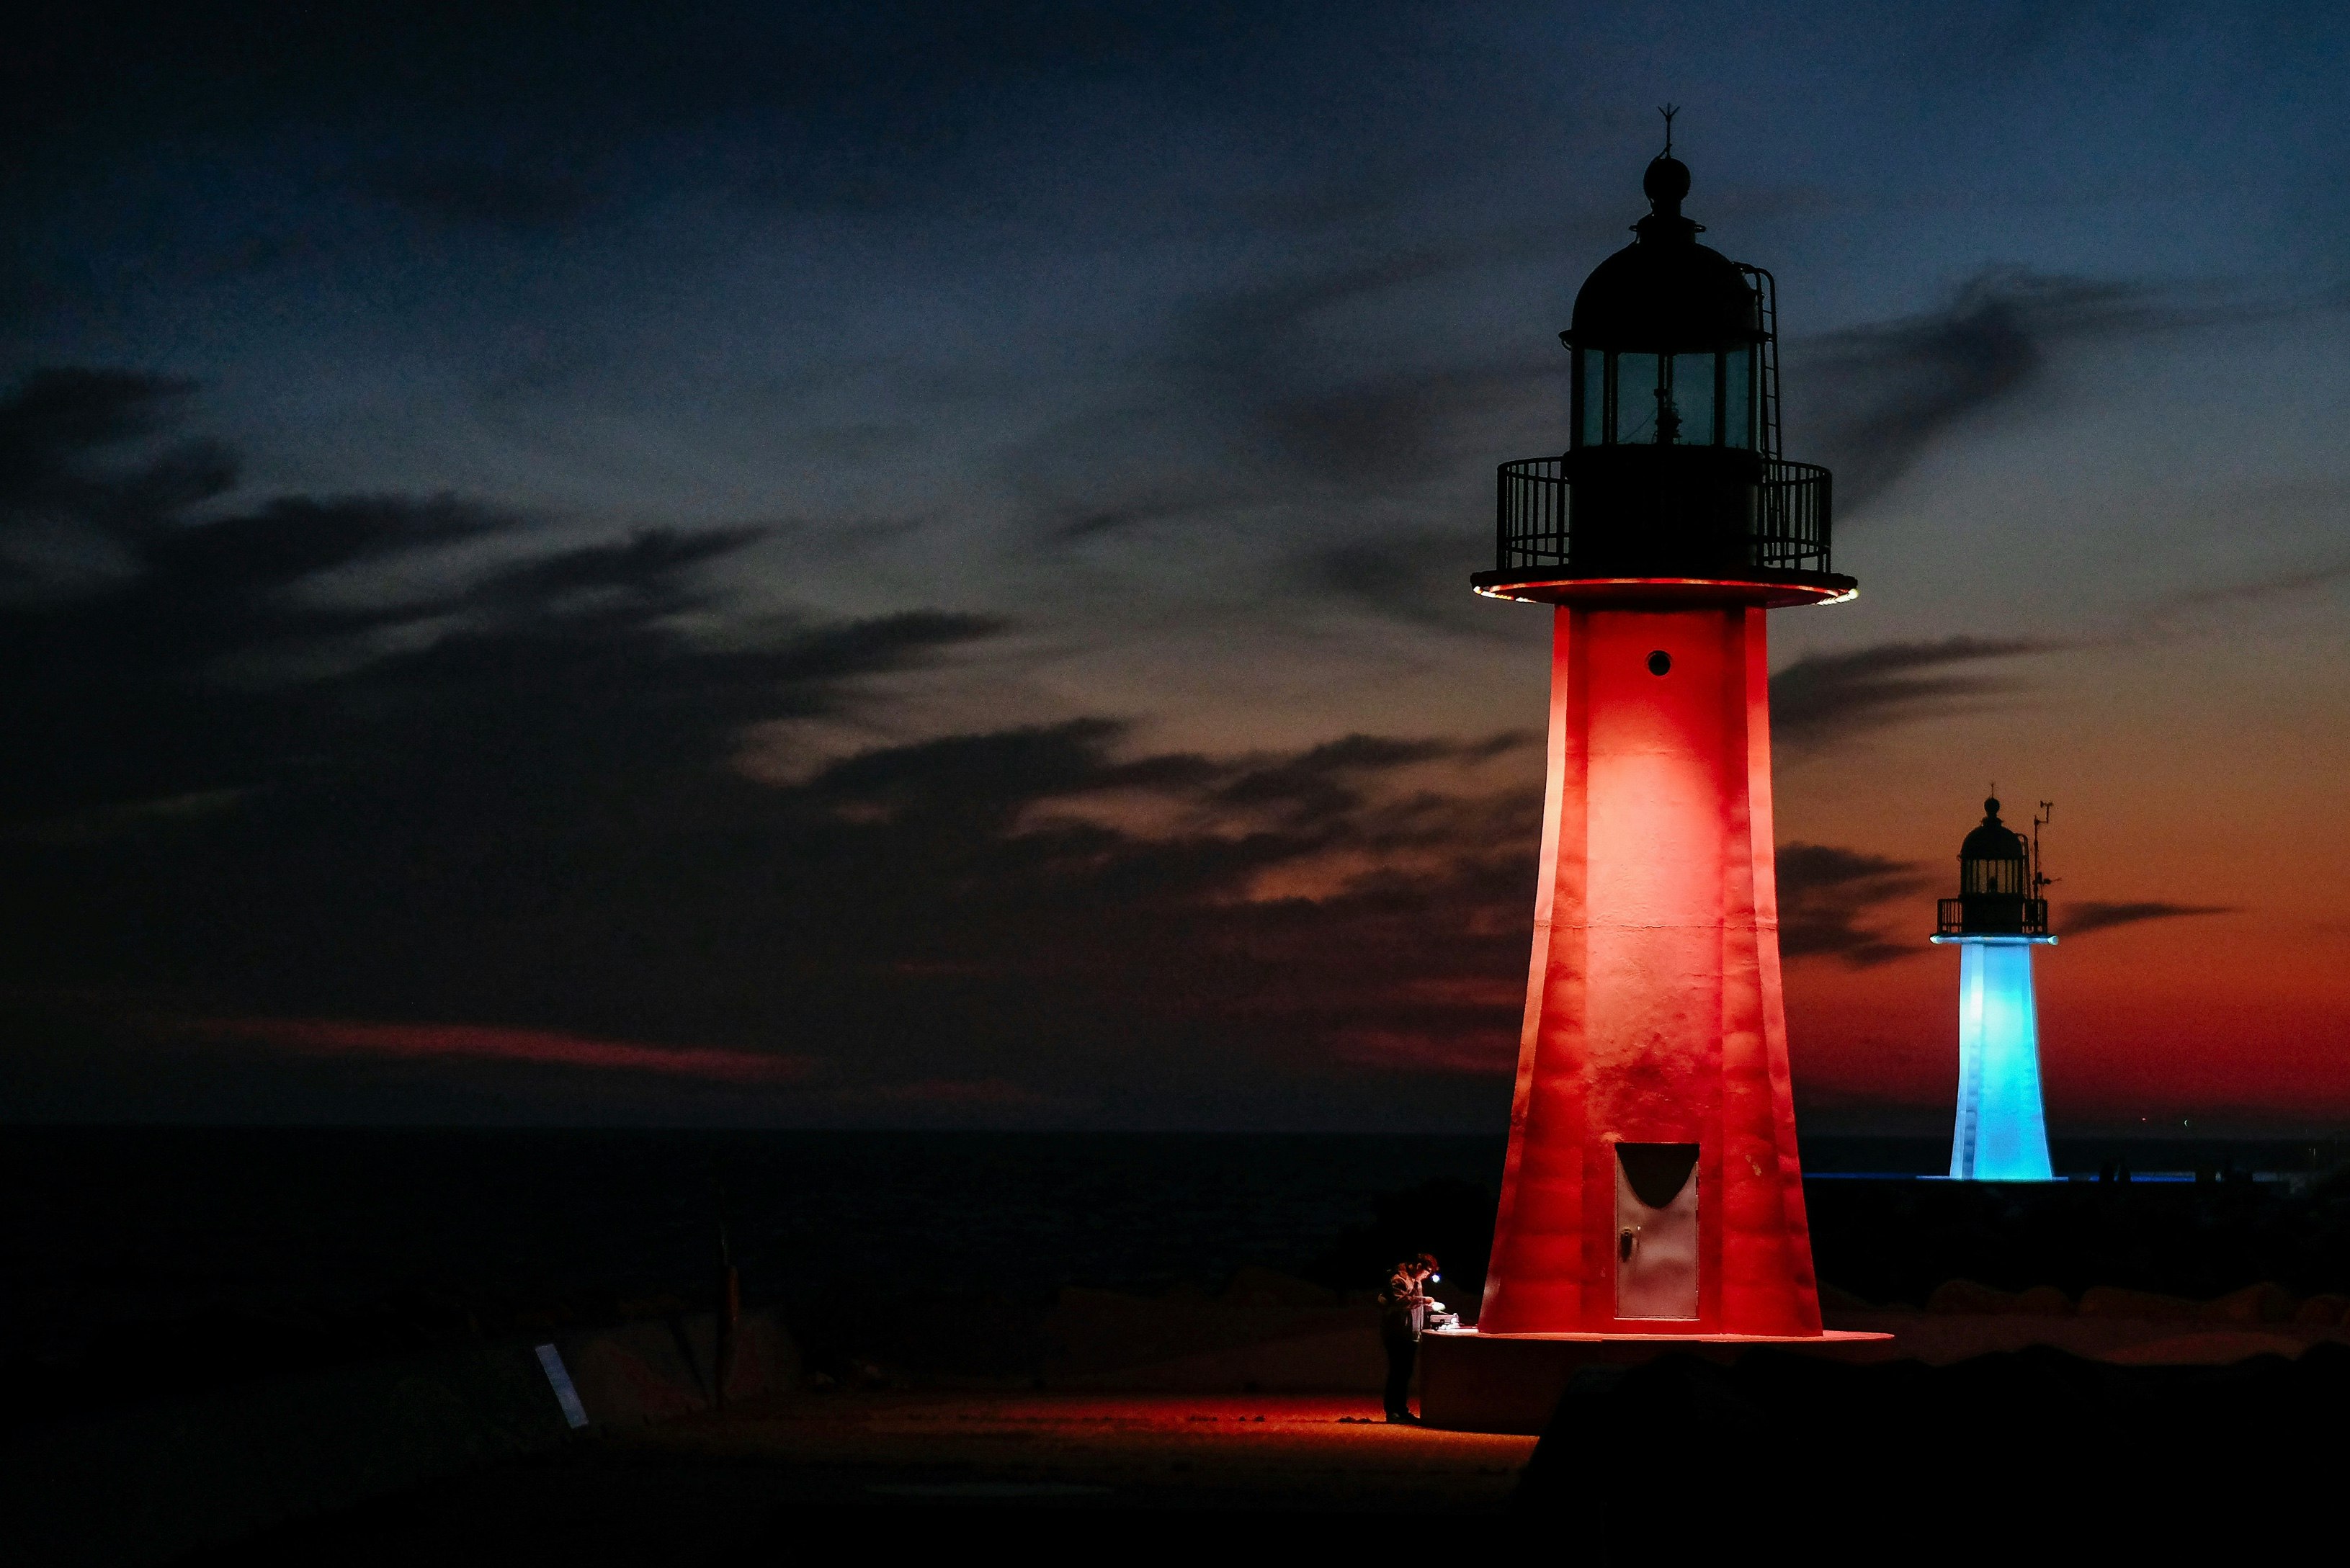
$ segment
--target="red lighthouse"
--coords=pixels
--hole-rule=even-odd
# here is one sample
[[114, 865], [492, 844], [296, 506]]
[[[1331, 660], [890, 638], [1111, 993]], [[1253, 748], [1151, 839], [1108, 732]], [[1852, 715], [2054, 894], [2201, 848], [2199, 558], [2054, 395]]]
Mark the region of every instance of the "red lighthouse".
[[1793, 1116], [1777, 936], [1766, 648], [1767, 611], [1853, 597], [1856, 583], [1830, 570], [1828, 472], [1780, 458], [1772, 277], [1698, 243], [1700, 226], [1679, 213], [1690, 175], [1668, 149], [1645, 173], [1651, 213], [1583, 285], [1563, 339], [1573, 354], [1572, 428], [1565, 454], [1501, 466], [1497, 568], [1471, 579], [1481, 594], [1555, 606], [1545, 814], [1532, 959], [1505, 1172], [1478, 1338], [1537, 1334], [1816, 1336], [1822, 1334]]

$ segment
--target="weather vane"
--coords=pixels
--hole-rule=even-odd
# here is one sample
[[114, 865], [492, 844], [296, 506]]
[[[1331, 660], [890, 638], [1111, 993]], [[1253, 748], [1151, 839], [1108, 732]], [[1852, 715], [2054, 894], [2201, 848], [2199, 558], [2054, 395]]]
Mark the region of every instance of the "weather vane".
[[1678, 112], [1678, 106], [1669, 103], [1659, 108], [1659, 112], [1664, 118], [1666, 129], [1664, 150], [1664, 156], [1670, 157], [1672, 149], [1672, 128], [1674, 119]]

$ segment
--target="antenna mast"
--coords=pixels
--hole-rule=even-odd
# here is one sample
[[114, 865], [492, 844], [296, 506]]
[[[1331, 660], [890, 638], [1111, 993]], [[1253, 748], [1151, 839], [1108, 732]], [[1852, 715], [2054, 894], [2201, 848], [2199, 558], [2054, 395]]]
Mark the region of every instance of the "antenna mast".
[[2049, 823], [2053, 816], [2053, 801], [2040, 801], [2033, 824], [2033, 829], [2032, 843], [2033, 859], [2033, 897], [2039, 898], [2046, 887], [2054, 884], [2057, 879], [2048, 877], [2043, 875], [2039, 837], [2039, 829]]

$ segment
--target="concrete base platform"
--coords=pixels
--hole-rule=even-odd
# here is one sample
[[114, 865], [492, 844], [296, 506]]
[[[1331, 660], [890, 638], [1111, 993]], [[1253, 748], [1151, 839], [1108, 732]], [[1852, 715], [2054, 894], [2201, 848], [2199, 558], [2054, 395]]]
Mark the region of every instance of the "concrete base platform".
[[1634, 1366], [1676, 1351], [1729, 1363], [1750, 1349], [1764, 1347], [1855, 1361], [1882, 1361], [1897, 1357], [1894, 1336], [1888, 1333], [1831, 1331], [1818, 1336], [1788, 1337], [1730, 1334], [1478, 1334], [1474, 1330], [1432, 1331], [1419, 1340], [1419, 1375], [1422, 1419], [1430, 1426], [1460, 1431], [1540, 1434], [1576, 1371], [1589, 1366]]

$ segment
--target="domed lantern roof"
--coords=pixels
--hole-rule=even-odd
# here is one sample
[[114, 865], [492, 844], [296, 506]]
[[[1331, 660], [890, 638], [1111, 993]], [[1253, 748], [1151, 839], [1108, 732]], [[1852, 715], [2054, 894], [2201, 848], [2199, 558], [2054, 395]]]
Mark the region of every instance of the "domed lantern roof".
[[1638, 239], [1605, 259], [1585, 282], [1575, 299], [1571, 327], [1561, 336], [1572, 348], [1665, 354], [1715, 351], [1763, 340], [1758, 292], [1737, 263], [1695, 240], [1703, 226], [1680, 214], [1680, 203], [1691, 185], [1689, 168], [1668, 152], [1651, 161], [1642, 182], [1652, 213], [1633, 226]]
[[2001, 803], [1995, 796], [1984, 800], [1985, 815], [1981, 824], [1968, 834], [1960, 848], [1960, 861], [2024, 861], [2027, 857], [2027, 844], [2022, 836], [2006, 827], [1999, 817]]

